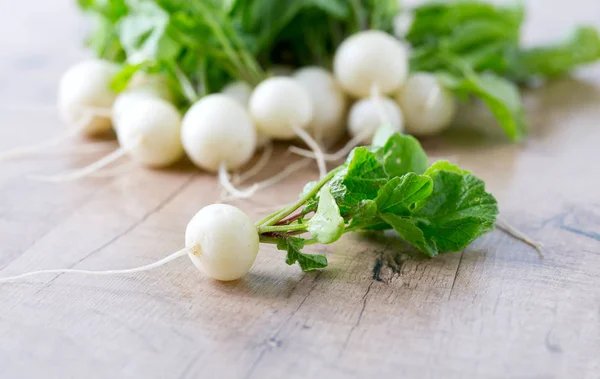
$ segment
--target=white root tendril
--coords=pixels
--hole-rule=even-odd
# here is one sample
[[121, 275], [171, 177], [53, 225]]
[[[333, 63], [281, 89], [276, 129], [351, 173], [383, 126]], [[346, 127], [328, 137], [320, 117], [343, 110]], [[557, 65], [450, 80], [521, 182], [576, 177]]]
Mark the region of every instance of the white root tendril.
[[[312, 163], [312, 159], [305, 158], [297, 161], [287, 166], [284, 170], [268, 179], [254, 184], [253, 187], [255, 186], [255, 192], [266, 189], [280, 182], [284, 179], [288, 177], [292, 174], [306, 167], [311, 163]], [[226, 197], [221, 200], [224, 201], [230, 201], [235, 199], [235, 197]]]
[[139, 167], [135, 161], [129, 161], [129, 162], [121, 164], [114, 168], [111, 168], [91, 174], [89, 175], [96, 178], [110, 178], [122, 175], [128, 172], [133, 170], [134, 168]]
[[521, 241], [535, 248], [538, 253], [540, 257], [544, 257], [543, 253], [543, 249], [544, 245], [540, 242], [534, 240], [523, 233], [510, 224], [505, 220], [498, 215], [496, 222], [496, 227], [504, 232]]
[[233, 180], [233, 183], [237, 184], [241, 184], [247, 180], [255, 176], [267, 166], [272, 155], [274, 151], [273, 143], [269, 141], [265, 146], [262, 152], [260, 157], [254, 166], [253, 166], [242, 174], [236, 175]]
[[32, 276], [44, 274], [60, 274], [69, 273], [91, 275], [110, 275], [129, 274], [147, 271], [164, 265], [174, 260], [184, 256], [194, 251], [194, 247], [187, 247], [172, 254], [153, 263], [129, 269], [111, 270], [90, 270], [68, 269], [55, 269], [34, 271], [10, 277], [0, 278], [0, 283], [18, 280]]
[[317, 163], [319, 171], [319, 176], [321, 179], [327, 175], [327, 170], [326, 161], [324, 155], [320, 146], [306, 131], [295, 125], [291, 126], [295, 132], [309, 147], [313, 152], [315, 156]]
[[41, 142], [19, 147], [0, 153], [0, 162], [7, 160], [25, 157], [39, 153], [47, 149], [59, 145], [65, 141], [70, 139], [81, 133], [92, 119], [97, 116], [110, 117], [110, 109], [108, 109], [108, 116], [106, 115], [107, 110], [100, 108], [88, 108], [84, 113], [81, 119], [69, 130], [57, 136]]
[[76, 180], [92, 175], [101, 169], [116, 161], [124, 156], [128, 153], [128, 150], [124, 148], [120, 148], [86, 167], [68, 173], [50, 176], [36, 175], [29, 176], [28, 178], [35, 181], [56, 182], [64, 182]]
[[[343, 159], [345, 159], [352, 149], [357, 146], [360, 145], [362, 140], [372, 132], [368, 130], [365, 130], [351, 139], [341, 148], [337, 151], [333, 153], [323, 153], [323, 158], [327, 161], [337, 161]], [[313, 151], [305, 149], [300, 148], [296, 146], [291, 146], [287, 149], [293, 153], [307, 158], [316, 159], [316, 156]]]
[[237, 189], [230, 179], [227, 170], [226, 163], [222, 162], [219, 166], [218, 177], [220, 185], [231, 195], [235, 198], [239, 199], [243, 199], [251, 197], [257, 190], [257, 185], [255, 184], [249, 188], [244, 190]]
[[[232, 184], [236, 186], [242, 184], [247, 180], [253, 177], [259, 173], [263, 168], [267, 166], [272, 155], [274, 150], [273, 144], [270, 140], [265, 146], [259, 158], [255, 164], [249, 169], [243, 173], [238, 172], [234, 174], [231, 180]], [[218, 202], [223, 202], [228, 196], [227, 192], [224, 188], [220, 195]]]

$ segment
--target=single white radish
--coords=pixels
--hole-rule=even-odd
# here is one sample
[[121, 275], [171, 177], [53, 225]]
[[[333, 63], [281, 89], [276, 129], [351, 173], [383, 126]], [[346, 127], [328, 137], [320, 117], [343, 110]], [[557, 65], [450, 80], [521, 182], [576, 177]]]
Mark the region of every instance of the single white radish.
[[408, 133], [419, 136], [423, 136], [436, 134], [449, 127], [456, 113], [457, 105], [454, 95], [442, 85], [435, 75], [427, 73], [415, 73], [410, 75], [407, 81], [401, 90], [397, 94], [396, 98], [402, 109], [406, 120], [406, 129]]
[[112, 107], [112, 118], [113, 124], [118, 124], [118, 120], [121, 115], [125, 113], [138, 101], [149, 97], [162, 99], [173, 103], [173, 96], [168, 86], [167, 79], [159, 74], [150, 74], [138, 72], [130, 81], [126, 89], [117, 96]]
[[236, 207], [225, 204], [214, 204], [203, 208], [192, 218], [187, 227], [185, 237], [185, 245], [194, 249], [189, 255], [195, 266], [212, 278], [223, 281], [235, 280], [244, 276], [252, 267], [259, 249], [259, 237], [256, 227], [249, 216]]
[[212, 172], [218, 171], [220, 166], [223, 162], [227, 169], [231, 170], [239, 168], [250, 160], [256, 150], [256, 131], [252, 120], [244, 108], [237, 102], [226, 95], [218, 94], [213, 94], [204, 97], [193, 105], [185, 114], [182, 125], [181, 138], [184, 149], [193, 163], [199, 167]]
[[327, 146], [339, 141], [345, 132], [345, 126], [344, 124], [348, 103], [347, 97], [339, 84], [333, 75], [325, 69], [315, 66], [311, 66], [302, 68], [296, 71], [293, 76], [307, 91], [311, 97], [313, 109], [313, 116], [312, 120], [308, 126], [307, 131], [319, 141], [323, 143]]
[[399, 40], [384, 32], [376, 30], [369, 30], [354, 34], [343, 41], [336, 51], [333, 64], [335, 77], [341, 85], [350, 95], [360, 98], [368, 97], [372, 87], [376, 85], [382, 94], [392, 94], [398, 91], [406, 79], [408, 72], [408, 55], [406, 49]]
[[130, 269], [97, 271], [73, 269], [60, 269], [35, 271], [10, 277], [0, 278], [0, 282], [13, 281], [40, 274], [57, 274], [70, 273], [92, 275], [122, 275], [147, 271], [161, 266], [187, 254], [195, 266], [209, 277], [221, 281], [229, 281], [241, 278], [250, 270], [256, 258], [259, 248], [259, 235], [253, 222], [246, 214], [236, 207], [225, 204], [214, 204], [205, 207], [198, 212], [187, 225], [185, 236], [185, 248], [178, 251], [158, 261], [142, 266]]
[[153, 167], [166, 167], [181, 159], [184, 153], [181, 141], [181, 129], [182, 119], [177, 109], [170, 103], [159, 98], [146, 97], [138, 100], [120, 116], [115, 127], [120, 146], [127, 151], [128, 155], [136, 161], [146, 166]]
[[396, 132], [401, 132], [404, 128], [403, 115], [402, 111], [396, 102], [386, 97], [379, 97], [378, 99], [370, 98], [360, 100], [354, 103], [350, 109], [348, 120], [348, 130], [351, 136], [358, 138], [362, 143], [369, 144], [378, 127], [385, 122]]
[[[118, 66], [110, 62], [102, 60], [87, 60], [77, 64], [66, 71], [59, 84], [58, 95], [58, 107], [61, 118], [69, 125], [78, 127], [83, 134], [92, 135], [108, 131], [111, 127], [110, 111], [117, 94], [110, 89], [110, 82], [118, 70]], [[87, 116], [92, 113], [92, 117]]]
[[[252, 87], [248, 83], [241, 81], [235, 81], [226, 85], [221, 91], [221, 93], [232, 98], [240, 103], [244, 108], [248, 107], [249, 100], [252, 93]], [[262, 149], [270, 143], [270, 139], [262, 133], [258, 132], [257, 131], [256, 146], [257, 149]]]
[[256, 87], [249, 100], [249, 111], [251, 116], [256, 124], [258, 131], [271, 138], [288, 140], [294, 138], [297, 134], [294, 128], [307, 128], [313, 117], [313, 110], [312, 101], [310, 95], [296, 80], [286, 77], [273, 77], [265, 80]]

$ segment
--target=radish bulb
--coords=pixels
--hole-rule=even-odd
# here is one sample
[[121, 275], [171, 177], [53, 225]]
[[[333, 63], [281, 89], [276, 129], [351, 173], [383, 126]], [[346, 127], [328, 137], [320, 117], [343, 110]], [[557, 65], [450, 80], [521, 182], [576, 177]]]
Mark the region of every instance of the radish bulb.
[[319, 141], [326, 145], [331, 145], [338, 141], [342, 137], [345, 132], [345, 126], [344, 124], [348, 102], [345, 94], [333, 75], [323, 68], [313, 66], [299, 69], [294, 73], [294, 77], [307, 91], [311, 97], [313, 110], [313, 116], [312, 120], [308, 126], [307, 131]]
[[256, 150], [256, 132], [252, 120], [244, 108], [237, 102], [226, 95], [218, 94], [213, 94], [204, 97], [193, 105], [184, 116], [181, 133], [181, 138], [184, 149], [194, 164], [208, 171], [215, 172], [219, 170], [219, 166], [224, 163], [227, 169], [231, 170], [239, 168], [250, 160]]
[[385, 32], [374, 30], [358, 32], [344, 40], [335, 53], [333, 65], [335, 77], [347, 93], [358, 98], [364, 98], [369, 96], [372, 87], [376, 86], [382, 94], [391, 94], [397, 92], [405, 81], [408, 71], [408, 55], [405, 48], [400, 41]]
[[225, 204], [214, 204], [205, 207], [198, 212], [188, 224], [185, 235], [185, 245], [193, 249], [188, 255], [196, 267], [210, 277], [222, 281], [236, 280], [244, 276], [251, 268], [256, 258], [259, 248], [259, 237], [256, 227], [249, 216], [236, 207]]
[[313, 118], [313, 107], [310, 95], [296, 80], [285, 77], [273, 77], [263, 81], [256, 87], [249, 100], [249, 112], [256, 124], [258, 131], [271, 138], [287, 140], [293, 139], [297, 134], [293, 127], [306, 129]]
[[159, 98], [146, 97], [142, 98], [131, 104], [131, 108], [122, 114], [116, 125], [117, 135], [121, 148], [126, 150], [129, 156], [143, 165], [151, 167], [166, 167], [180, 160], [184, 153], [181, 141], [181, 127], [182, 119], [177, 109], [170, 103]]
[[105, 132], [111, 129], [110, 110], [117, 95], [110, 88], [110, 82], [119, 69], [116, 64], [102, 60], [88, 60], [79, 63], [67, 70], [61, 79], [58, 92], [58, 107], [61, 118], [69, 125], [77, 125], [82, 133], [89, 136]]
[[457, 105], [454, 95], [440, 83], [436, 76], [428, 73], [415, 73], [410, 75], [407, 81], [401, 90], [397, 94], [396, 98], [402, 109], [406, 120], [406, 129], [408, 133], [419, 136], [424, 136], [437, 134], [449, 127], [456, 113]]
[[396, 132], [401, 132], [404, 128], [403, 115], [402, 111], [396, 102], [386, 97], [380, 97], [376, 99], [371, 98], [359, 100], [351, 107], [348, 118], [348, 130], [351, 136], [357, 139], [364, 144], [369, 144], [378, 128], [382, 125], [382, 116], [380, 112], [384, 113], [385, 119], [391, 128]]

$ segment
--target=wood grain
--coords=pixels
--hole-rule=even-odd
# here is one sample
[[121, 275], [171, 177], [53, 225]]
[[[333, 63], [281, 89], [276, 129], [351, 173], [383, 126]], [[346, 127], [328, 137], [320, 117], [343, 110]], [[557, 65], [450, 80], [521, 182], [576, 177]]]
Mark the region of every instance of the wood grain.
[[[218, 283], [204, 278], [186, 259], [145, 274], [123, 277], [42, 276], [0, 286], [0, 378], [364, 378], [600, 378], [600, 148], [600, 67], [594, 66], [526, 94], [533, 126], [532, 136], [524, 145], [511, 145], [493, 135], [458, 128], [442, 137], [422, 142], [431, 155], [446, 156], [481, 176], [500, 202], [504, 217], [547, 246], [543, 260], [530, 248], [495, 230], [465, 250], [424, 261], [407, 260], [406, 246], [393, 237], [349, 236], [328, 248], [314, 248], [328, 254], [331, 266], [323, 272], [304, 274], [284, 263], [282, 254], [270, 247], [262, 248], [254, 268], [245, 279], [232, 283]], [[0, 276], [6, 276], [34, 269], [68, 267], [96, 269], [130, 267], [148, 263], [182, 247], [185, 224], [198, 209], [215, 201], [220, 193], [214, 178], [184, 163], [166, 172], [136, 168], [120, 176], [57, 185], [27, 181], [27, 174], [60, 172], [93, 161], [101, 154], [68, 154], [49, 151], [41, 156], [0, 164]], [[52, 108], [60, 72], [85, 55], [80, 45], [85, 24], [69, 0], [2, 3], [0, 18], [0, 124], [0, 150], [58, 134], [63, 128]], [[568, 26], [583, 22], [600, 24], [600, 3], [590, 0], [560, 2], [528, 1], [530, 16], [525, 38], [532, 43], [558, 37]], [[317, 175], [311, 167], [239, 206], [256, 218], [265, 213], [264, 208], [293, 200], [303, 184]], [[281, 150], [265, 178], [295, 159]]]

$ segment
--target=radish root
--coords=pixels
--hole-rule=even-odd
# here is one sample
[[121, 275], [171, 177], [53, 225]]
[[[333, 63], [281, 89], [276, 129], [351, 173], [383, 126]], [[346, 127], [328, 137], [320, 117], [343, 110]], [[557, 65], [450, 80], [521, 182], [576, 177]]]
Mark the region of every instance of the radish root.
[[[270, 178], [260, 182], [255, 183], [253, 186], [255, 188], [254, 192], [266, 189], [280, 182], [294, 173], [308, 166], [312, 161], [312, 159], [305, 158], [297, 161], [289, 165], [282, 171], [278, 174]], [[222, 199], [223, 202], [234, 200], [236, 197], [229, 196]]]
[[32, 180], [50, 182], [64, 182], [76, 180], [86, 177], [95, 173], [101, 169], [116, 161], [124, 156], [129, 152], [126, 149], [122, 147], [93, 163], [83, 168], [64, 174], [51, 176], [35, 175], [28, 177]]
[[251, 197], [257, 190], [257, 185], [255, 184], [250, 187], [250, 188], [243, 190], [238, 189], [232, 182], [229, 177], [229, 173], [227, 172], [227, 168], [225, 162], [222, 162], [219, 167], [218, 173], [218, 177], [220, 185], [231, 195], [235, 198], [239, 199], [243, 199]]
[[0, 283], [18, 280], [32, 276], [44, 274], [60, 274], [67, 273], [91, 275], [110, 275], [129, 274], [147, 271], [164, 265], [174, 260], [193, 252], [195, 248], [193, 247], [187, 247], [172, 254], [153, 263], [129, 269], [111, 270], [90, 270], [68, 269], [55, 269], [34, 271], [10, 277], [0, 278]]
[[310, 148], [313, 152], [315, 156], [317, 163], [319, 171], [319, 177], [322, 179], [327, 174], [327, 170], [325, 158], [321, 148], [319, 145], [306, 131], [295, 125], [292, 127], [295, 132]]
[[[353, 148], [361, 144], [361, 142], [366, 136], [370, 134], [370, 131], [367, 130], [349, 140], [342, 148], [337, 151], [333, 153], [324, 153], [323, 158], [327, 161], [337, 161], [345, 158], [350, 152]], [[316, 159], [314, 152], [309, 150], [300, 148], [296, 146], [291, 146], [287, 149], [293, 153], [307, 158]]]
[[543, 249], [544, 245], [540, 242], [534, 240], [523, 233], [510, 224], [505, 220], [498, 215], [496, 222], [496, 227], [506, 233], [510, 235], [514, 238], [523, 242], [535, 248], [540, 257], [543, 258]]
[[82, 117], [73, 127], [73, 128], [57, 136], [41, 142], [19, 147], [0, 153], [0, 162], [7, 160], [24, 157], [38, 153], [48, 148], [54, 147], [68, 140], [81, 133], [89, 122], [95, 117], [110, 117], [110, 109], [94, 108], [87, 108]]

